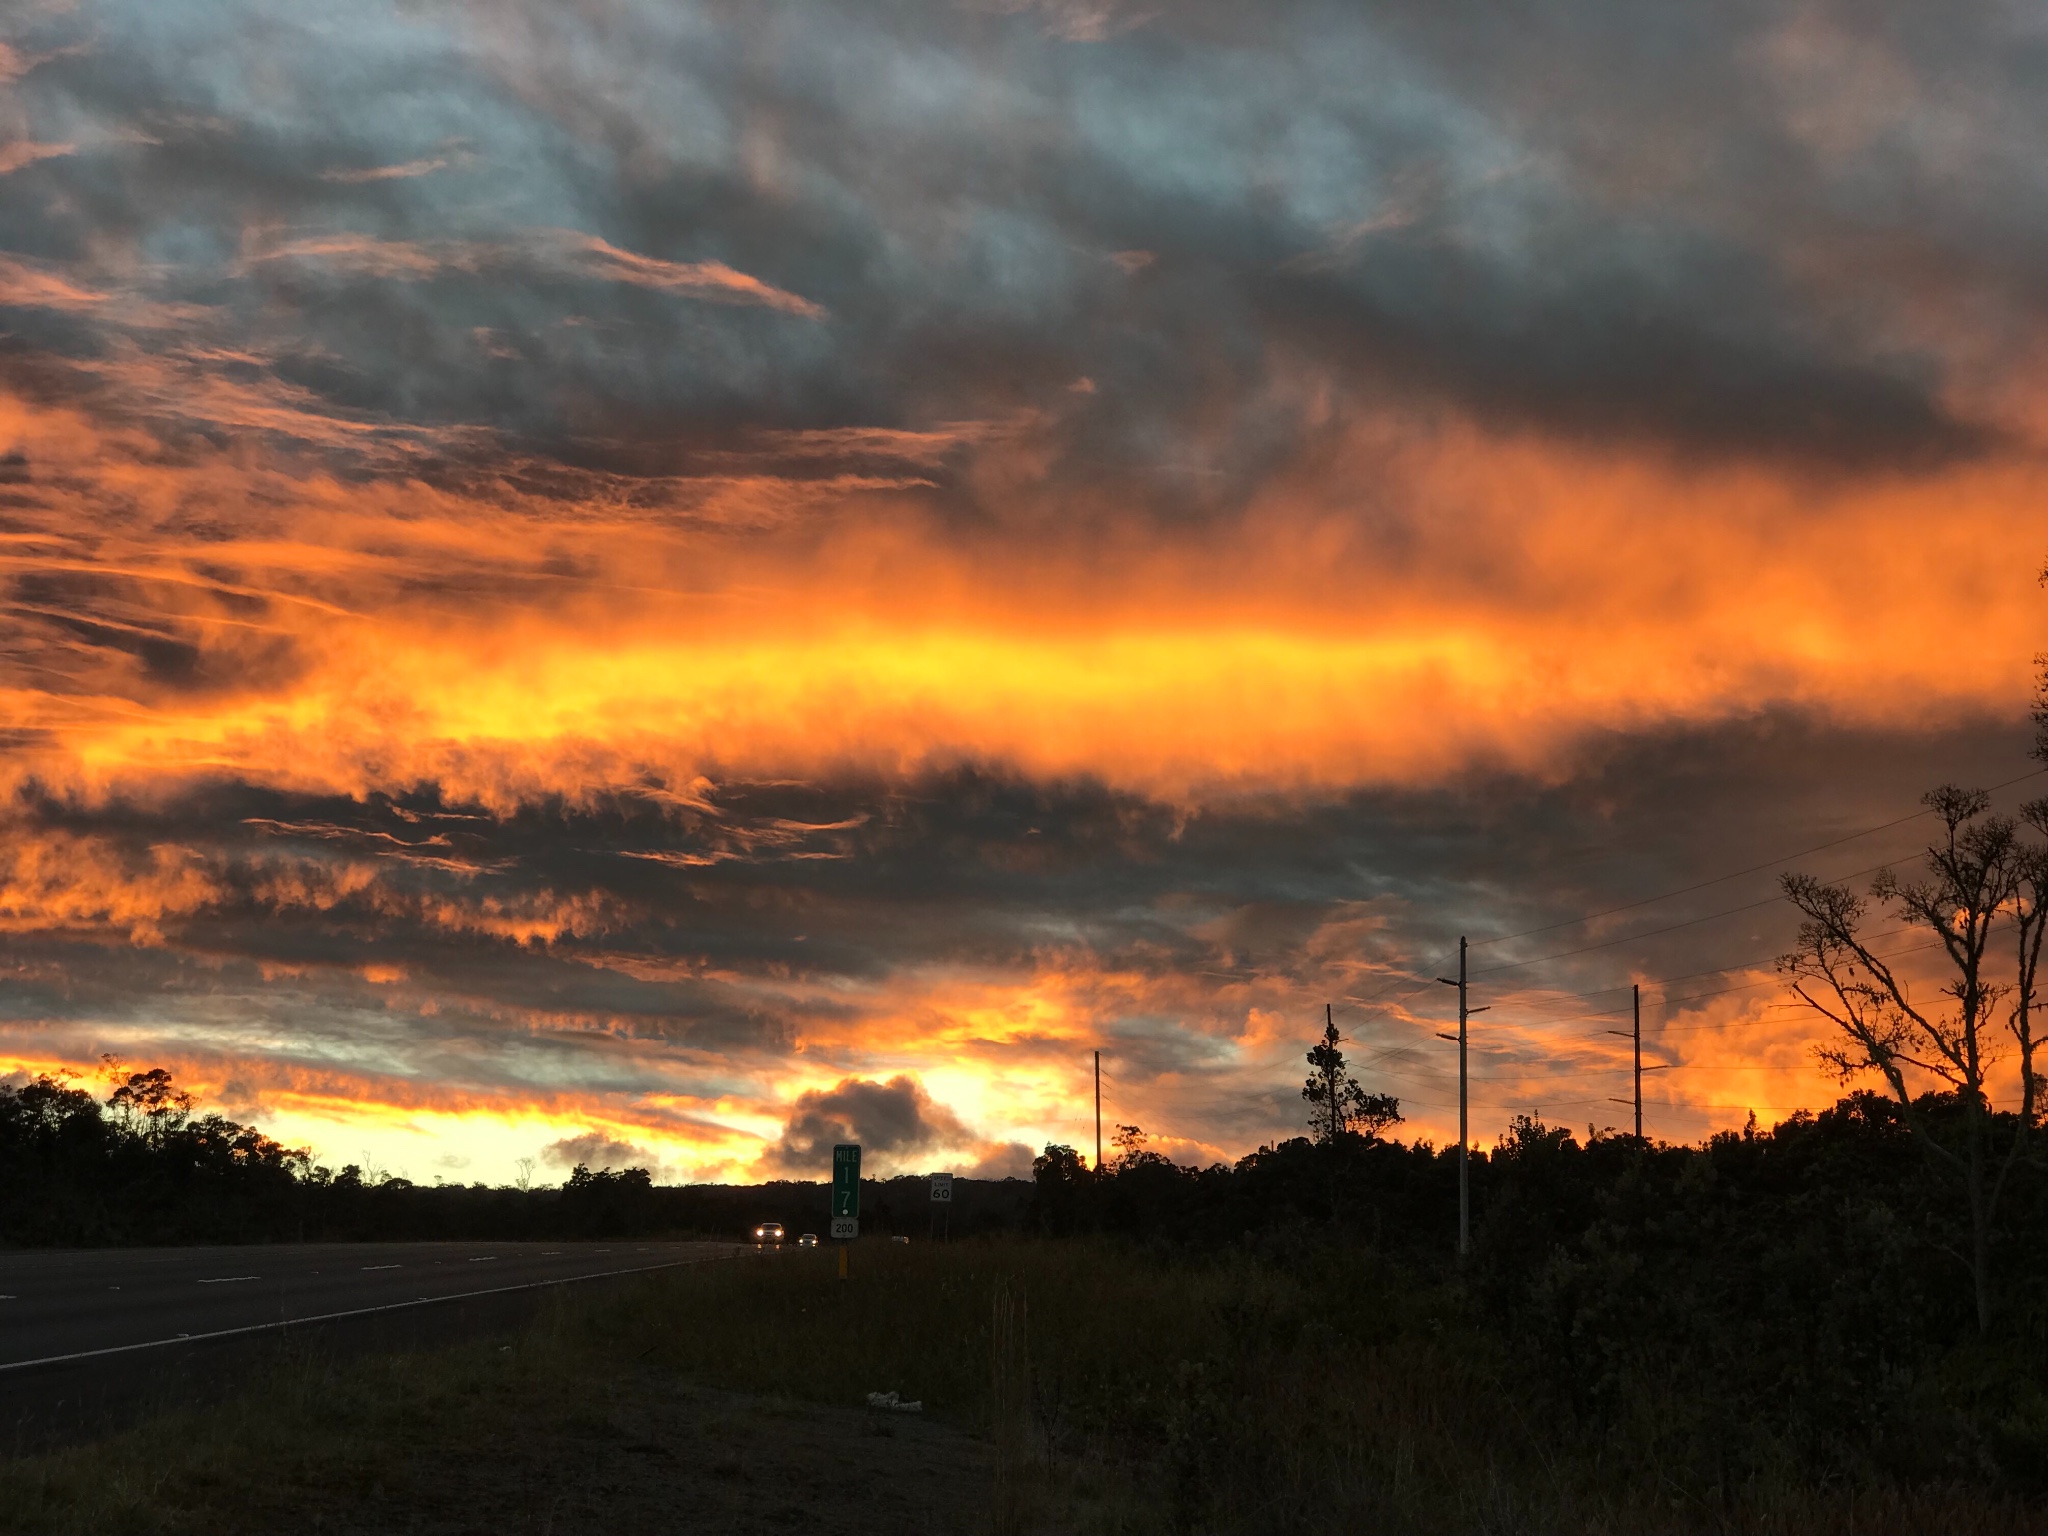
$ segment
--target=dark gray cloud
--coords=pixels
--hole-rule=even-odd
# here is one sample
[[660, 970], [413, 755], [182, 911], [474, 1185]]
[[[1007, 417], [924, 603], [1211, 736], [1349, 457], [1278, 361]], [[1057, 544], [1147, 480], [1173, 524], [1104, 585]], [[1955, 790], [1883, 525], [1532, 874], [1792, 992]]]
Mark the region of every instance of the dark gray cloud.
[[[93, 5], [26, 21], [13, 46], [38, 63], [11, 87], [29, 138], [78, 146], [0, 178], [11, 252], [105, 303], [11, 302], [7, 324], [42, 351], [104, 365], [113, 346], [416, 432], [474, 429], [580, 468], [699, 472], [745, 429], [908, 427], [1034, 414], [1054, 495], [1083, 482], [1175, 516], [1229, 509], [1279, 463], [1313, 450], [1318, 422], [1277, 385], [1276, 370], [1315, 371], [1358, 410], [1393, 400], [1598, 438], [1876, 467], [1981, 453], [2010, 428], [1962, 405], [2017, 325], [2035, 325], [2048, 186], [2014, 146], [2048, 128], [2031, 73], [2043, 43], [1998, 7], [1714, 11], [1262, 6], [1256, 27], [1199, 4], [1133, 18], [1087, 42], [1041, 12], [967, 6], [591, 6], [301, 8]], [[980, 497], [957, 463], [919, 466], [958, 515], [1020, 515]], [[140, 392], [128, 366], [115, 389], [128, 411], [206, 417], [196, 391]], [[811, 310], [673, 276], [710, 263], [741, 273]], [[791, 462], [764, 441], [761, 461], [800, 476], [841, 466]], [[103, 366], [66, 386], [107, 388]], [[634, 260], [591, 259], [593, 240]]]
[[[813, 1175], [830, 1164], [834, 1145], [856, 1142], [883, 1164], [899, 1167], [919, 1154], [974, 1141], [972, 1134], [949, 1108], [934, 1101], [917, 1079], [905, 1073], [885, 1082], [848, 1078], [829, 1090], [813, 1090], [799, 1096], [779, 1141], [763, 1160], [769, 1166]], [[1007, 1169], [1014, 1160], [1014, 1148], [997, 1148], [994, 1160]]]
[[623, 1169], [629, 1167], [651, 1167], [659, 1161], [643, 1149], [596, 1130], [581, 1135], [559, 1139], [542, 1149], [541, 1161], [552, 1166], [567, 1169], [583, 1166], [596, 1170]]

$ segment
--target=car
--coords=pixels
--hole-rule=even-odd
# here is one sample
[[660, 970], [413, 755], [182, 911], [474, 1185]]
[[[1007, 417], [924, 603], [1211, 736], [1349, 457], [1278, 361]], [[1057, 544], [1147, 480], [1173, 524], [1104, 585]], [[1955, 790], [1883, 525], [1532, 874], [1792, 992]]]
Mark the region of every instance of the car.
[[780, 1245], [785, 1239], [785, 1229], [779, 1222], [767, 1221], [756, 1226], [753, 1230], [753, 1239], [757, 1246]]
[[819, 1239], [816, 1233], [803, 1233], [797, 1240], [797, 1247], [802, 1248], [815, 1248], [819, 1246]]

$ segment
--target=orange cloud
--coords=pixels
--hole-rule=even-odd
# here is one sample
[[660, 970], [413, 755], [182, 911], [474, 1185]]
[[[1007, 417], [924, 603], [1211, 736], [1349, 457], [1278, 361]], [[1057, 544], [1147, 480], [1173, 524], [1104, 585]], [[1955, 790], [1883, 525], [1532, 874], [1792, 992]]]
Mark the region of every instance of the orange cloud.
[[0, 305], [48, 309], [73, 312], [88, 312], [105, 303], [109, 294], [82, 287], [56, 272], [14, 257], [0, 255]]
[[[2040, 619], [2033, 570], [2040, 472], [2017, 462], [1832, 482], [1744, 465], [1710, 468], [1439, 423], [1429, 433], [1366, 418], [1235, 516], [1157, 539], [1143, 522], [1092, 513], [1091, 533], [1053, 540], [1030, 502], [1031, 427], [817, 435], [784, 444], [799, 462], [856, 453], [908, 471], [848, 481], [747, 473], [747, 517], [704, 517], [701, 482], [612, 476], [345, 478], [269, 452], [163, 454], [147, 434], [17, 400], [0, 400], [0, 448], [25, 464], [0, 562], [17, 595], [5, 618], [11, 779], [89, 804], [116, 793], [144, 803], [221, 776], [268, 788], [361, 796], [426, 784], [497, 809], [637, 793], [715, 822], [706, 780], [905, 774], [960, 760], [1005, 764], [1039, 780], [1078, 776], [1181, 804], [1429, 782], [1477, 764], [1562, 773], [1585, 732], [1708, 723], [1784, 706], [1843, 723], [1906, 728], [2023, 710]], [[403, 845], [293, 822], [274, 851], [118, 850], [81, 836], [15, 839], [0, 870], [0, 918], [13, 933], [85, 931], [155, 945], [232, 896], [273, 912], [359, 910], [428, 933], [549, 947], [623, 979], [715, 981], [790, 1033], [694, 1063], [598, 1003], [470, 1000], [428, 971], [353, 953], [295, 973], [308, 986], [375, 988], [378, 1008], [465, 1009], [493, 1029], [611, 1042], [640, 1085], [614, 1092], [437, 1086], [374, 1071], [322, 1088], [288, 1049], [205, 1070], [290, 1127], [359, 1118], [507, 1127], [545, 1120], [549, 1141], [597, 1132], [655, 1150], [669, 1168], [744, 1177], [804, 1093], [910, 1071], [982, 1144], [1088, 1142], [1082, 1075], [1107, 1021], [1155, 1020], [1176, 1042], [1121, 1113], [1188, 1157], [1231, 1157], [1273, 1123], [1241, 1108], [1245, 1082], [1289, 1085], [1318, 1004], [1372, 982], [1376, 908], [1343, 908], [1304, 946], [1302, 975], [1156, 973], [1075, 949], [1040, 949], [1015, 965], [911, 964], [874, 981], [731, 970], [613, 942], [637, 917], [623, 897], [472, 882], [473, 866], [425, 836]], [[1722, 1108], [1654, 1111], [1651, 1129], [1676, 1136], [1831, 1093], [1804, 1052], [1810, 1030], [1766, 989], [1711, 1005], [1713, 1028], [1677, 1036], [1649, 1093]], [[1518, 1107], [1621, 1124], [1625, 1047], [1590, 1030], [1561, 1047], [1558, 1003], [1508, 993], [1483, 1033], [1475, 1123], [1490, 1133]], [[1455, 1082], [1429, 1016], [1396, 998], [1363, 1046], [1421, 1134], [1454, 1135]], [[367, 435], [261, 380], [193, 394], [194, 409], [324, 446]], [[937, 525], [915, 487], [951, 456], [1018, 493], [1014, 518], [961, 537]], [[690, 870], [736, 856], [833, 857], [835, 824], [785, 823], [659, 855]], [[108, 381], [176, 407], [171, 364], [112, 363]], [[1345, 500], [1367, 471], [1404, 524], [1388, 541]], [[716, 1078], [720, 1087], [656, 1099], [651, 1084]], [[120, 1032], [78, 1033], [81, 1063]], [[431, 890], [397, 875], [426, 868], [448, 879]], [[161, 1021], [153, 1037], [176, 1049], [186, 1026]], [[1229, 931], [1196, 932], [1227, 956]], [[331, 844], [317, 861], [284, 845]]]
[[723, 302], [762, 305], [811, 319], [823, 319], [826, 311], [820, 305], [769, 284], [718, 261], [672, 262], [619, 248], [600, 238], [572, 230], [549, 231], [548, 238], [572, 254], [582, 269], [596, 277]]
[[[2030, 569], [2039, 473], [2010, 464], [1828, 486], [1743, 468], [1709, 471], [1451, 429], [1394, 455], [1393, 475], [1419, 517], [1397, 562], [1328, 504], [1328, 486], [1277, 486], [1239, 521], [1154, 547], [1131, 533], [1079, 549], [1002, 536], [963, 545], [930, 537], [908, 502], [843, 491], [833, 534], [770, 527], [742, 541], [622, 505], [387, 483], [367, 487], [212, 464], [186, 470], [93, 461], [117, 443], [18, 408], [16, 437], [51, 481], [42, 532], [24, 527], [1, 558], [16, 575], [103, 576], [94, 617], [166, 626], [221, 683], [201, 693], [152, 686], [117, 648], [65, 663], [74, 684], [18, 679], [9, 708], [51, 742], [32, 768], [56, 782], [101, 786], [211, 772], [348, 792], [429, 781], [494, 804], [724, 773], [896, 772], [960, 758], [1005, 762], [1037, 777], [1082, 774], [1165, 797], [1424, 780], [1478, 761], [1541, 773], [1585, 731], [1716, 720], [1786, 705], [1858, 725], [1911, 725], [2021, 708], [2040, 605]], [[299, 402], [219, 387], [200, 402], [213, 418], [353, 439], [362, 425], [301, 416]], [[69, 517], [68, 460], [104, 495], [159, 513], [101, 529]], [[174, 531], [185, 506], [259, 497], [200, 547]]]
[[42, 160], [66, 156], [76, 152], [77, 146], [71, 143], [48, 143], [22, 139], [0, 145], [0, 177]]
[[[355, 233], [330, 233], [279, 239], [277, 230], [252, 230], [245, 240], [244, 263], [299, 262], [390, 280], [415, 281], [447, 272], [474, 273], [486, 266], [533, 260], [602, 281], [618, 282], [713, 302], [761, 306], [816, 320], [827, 315], [822, 306], [717, 261], [675, 262], [623, 249], [599, 237], [564, 228], [533, 231], [521, 243], [498, 246], [461, 241], [402, 242]], [[395, 167], [388, 174], [423, 174], [413, 167]], [[369, 180], [373, 173], [357, 173], [343, 179]]]
[[342, 184], [365, 184], [393, 180], [412, 179], [433, 174], [450, 167], [455, 161], [446, 155], [423, 159], [358, 169], [338, 169], [321, 172], [321, 179]]

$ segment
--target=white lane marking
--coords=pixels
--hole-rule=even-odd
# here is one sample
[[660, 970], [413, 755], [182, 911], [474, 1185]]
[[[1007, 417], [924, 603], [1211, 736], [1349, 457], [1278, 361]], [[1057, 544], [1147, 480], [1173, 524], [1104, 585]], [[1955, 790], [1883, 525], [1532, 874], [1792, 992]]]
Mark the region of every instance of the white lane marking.
[[252, 1275], [243, 1275], [245, 1276], [219, 1277], [204, 1279], [199, 1279], [195, 1283], [203, 1284], [236, 1283], [247, 1281], [259, 1280], [263, 1277]]
[[467, 1262], [486, 1262], [495, 1260], [497, 1256], [493, 1255], [488, 1256], [472, 1257]]
[[16, 1295], [10, 1294], [0, 1294], [0, 1300], [7, 1300], [18, 1299]]
[[157, 1348], [189, 1340], [195, 1342], [332, 1321], [447, 1301], [571, 1284], [586, 1280], [657, 1271], [734, 1255], [730, 1252], [607, 1271], [475, 1290], [438, 1297], [422, 1297], [416, 1302], [400, 1302], [214, 1331], [206, 1333], [75, 1352], [27, 1360], [0, 1362], [0, 1373], [17, 1370]]
[[399, 1264], [388, 1264], [369, 1266], [361, 1266], [360, 1269], [364, 1272], [395, 1269], [401, 1267]]
[[561, 1250], [550, 1250], [548, 1251], [543, 1251], [540, 1256], [559, 1256]]

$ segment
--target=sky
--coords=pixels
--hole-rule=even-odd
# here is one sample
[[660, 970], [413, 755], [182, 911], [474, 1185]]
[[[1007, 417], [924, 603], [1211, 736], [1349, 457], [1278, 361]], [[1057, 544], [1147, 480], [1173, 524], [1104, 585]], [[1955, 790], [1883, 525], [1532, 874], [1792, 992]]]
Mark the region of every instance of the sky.
[[1093, 1148], [1092, 1057], [1102, 1051], [1104, 1114], [1183, 1162], [1223, 1161], [1307, 1128], [1299, 1088], [1328, 1004], [1365, 1086], [1401, 1097], [1410, 1136], [1456, 1141], [1455, 949], [1471, 939], [1474, 1139], [1527, 1112], [1573, 1126], [1629, 1124], [1629, 987], [1642, 988], [1648, 1131], [1681, 1140], [1835, 1097], [1773, 967], [1796, 927], [1773, 882], [1787, 868], [1858, 881], [1926, 841], [1917, 797], [1951, 779], [2025, 799], [2048, 483], [2048, 16], [2021, 4], [1126, 4], [1113, 0], [15, 2], [0, 38], [0, 1072], [171, 1068], [201, 1101], [340, 1165], [467, 1183], [633, 1164], [675, 1181], [823, 1176], [833, 1141], [861, 1139], [872, 1170], [1018, 1174], [1048, 1141]]

